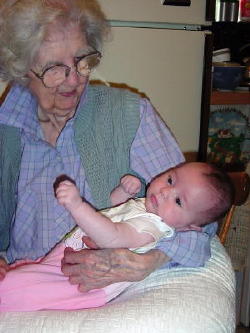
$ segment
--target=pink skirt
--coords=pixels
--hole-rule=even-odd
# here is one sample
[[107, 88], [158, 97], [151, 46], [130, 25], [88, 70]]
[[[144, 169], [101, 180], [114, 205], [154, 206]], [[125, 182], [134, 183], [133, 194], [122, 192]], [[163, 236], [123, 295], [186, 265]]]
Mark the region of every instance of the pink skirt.
[[11, 266], [11, 270], [7, 274], [4, 280], [0, 282], [0, 312], [13, 311], [26, 311], [49, 310], [69, 310], [91, 308], [102, 306], [125, 290], [132, 283], [126, 282], [116, 283], [101, 289], [97, 289], [82, 293], [78, 291], [78, 286], [70, 284], [67, 277], [65, 277], [61, 271], [61, 261], [63, 257], [65, 247], [64, 243], [60, 243], [46, 256], [35, 261], [19, 261]]

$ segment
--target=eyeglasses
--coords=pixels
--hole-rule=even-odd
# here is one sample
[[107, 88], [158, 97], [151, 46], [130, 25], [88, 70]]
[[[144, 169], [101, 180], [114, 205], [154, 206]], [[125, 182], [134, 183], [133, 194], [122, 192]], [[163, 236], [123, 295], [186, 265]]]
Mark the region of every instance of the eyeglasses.
[[[40, 74], [36, 73], [35, 71], [31, 69], [31, 72], [35, 74], [37, 78], [41, 80], [46, 88], [53, 88], [57, 87], [63, 83], [65, 79], [69, 76], [71, 69], [72, 68], [68, 66], [63, 64], [57, 64], [47, 68]], [[88, 77], [93, 69], [99, 64], [102, 54], [98, 51], [94, 51], [89, 54], [74, 58], [74, 65], [78, 74], [83, 77]]]

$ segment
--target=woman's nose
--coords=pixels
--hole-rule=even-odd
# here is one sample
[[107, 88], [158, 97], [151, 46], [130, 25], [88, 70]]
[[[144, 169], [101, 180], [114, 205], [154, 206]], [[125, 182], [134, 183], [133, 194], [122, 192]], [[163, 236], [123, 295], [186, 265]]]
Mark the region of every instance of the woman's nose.
[[75, 67], [73, 66], [70, 71], [67, 77], [66, 78], [66, 82], [71, 86], [76, 86], [79, 82], [79, 74], [77, 72]]

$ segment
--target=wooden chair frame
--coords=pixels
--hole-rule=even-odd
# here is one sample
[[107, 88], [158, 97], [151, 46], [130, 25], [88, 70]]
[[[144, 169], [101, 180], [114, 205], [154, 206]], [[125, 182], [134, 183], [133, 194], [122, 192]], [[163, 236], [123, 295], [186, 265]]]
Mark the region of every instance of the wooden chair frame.
[[231, 178], [235, 188], [235, 198], [234, 202], [226, 216], [223, 221], [223, 223], [220, 229], [219, 233], [219, 237], [222, 244], [224, 244], [230, 227], [235, 210], [237, 206], [240, 206], [245, 203], [248, 197], [250, 188], [250, 178], [246, 172], [233, 172], [228, 174]]

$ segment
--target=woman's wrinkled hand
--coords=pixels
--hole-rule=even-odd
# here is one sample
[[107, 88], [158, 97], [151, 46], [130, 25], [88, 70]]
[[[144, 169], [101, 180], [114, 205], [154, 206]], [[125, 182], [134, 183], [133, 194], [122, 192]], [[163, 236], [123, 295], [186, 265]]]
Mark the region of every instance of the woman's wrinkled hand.
[[94, 289], [102, 288], [113, 283], [125, 281], [133, 282], [142, 280], [168, 260], [167, 256], [159, 250], [152, 250], [145, 254], [136, 254], [126, 249], [100, 249], [96, 250], [90, 249], [84, 249], [79, 251], [75, 251], [70, 248], [65, 248], [64, 257], [62, 260], [62, 271], [65, 276], [69, 277], [69, 282], [78, 286], [79, 291], [84, 292]]
[[0, 281], [1, 281], [5, 278], [6, 274], [9, 270], [9, 266], [5, 260], [6, 259], [0, 258]]

